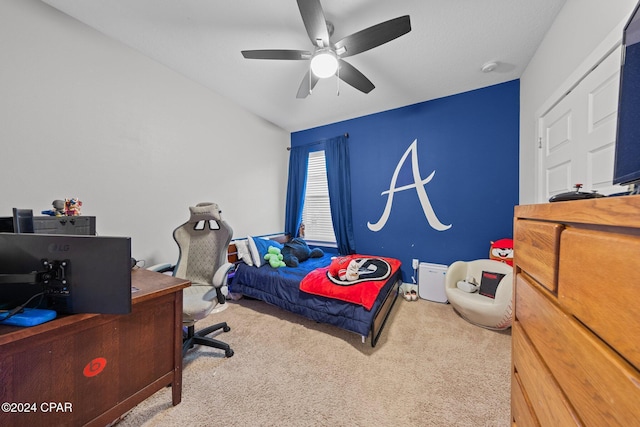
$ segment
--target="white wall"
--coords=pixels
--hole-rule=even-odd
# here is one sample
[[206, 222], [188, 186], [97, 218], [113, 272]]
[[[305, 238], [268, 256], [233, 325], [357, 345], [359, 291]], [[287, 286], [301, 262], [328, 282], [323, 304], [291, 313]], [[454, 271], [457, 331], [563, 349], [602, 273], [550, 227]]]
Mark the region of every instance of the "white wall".
[[559, 14], [521, 77], [520, 130], [520, 204], [535, 203], [535, 160], [537, 155], [536, 128], [536, 113], [572, 75], [577, 68], [597, 49], [603, 50], [601, 44], [614, 30], [619, 33], [618, 42], [622, 35], [622, 23], [626, 22], [638, 0], [568, 0]]
[[289, 136], [287, 132], [240, 108], [213, 92], [36, 0], [0, 0], [0, 179], [2, 186], [0, 201], [0, 216], [10, 216], [12, 207], [31, 208], [37, 213], [50, 208], [54, 199], [77, 196], [83, 203], [82, 214], [96, 216], [98, 234], [132, 236], [132, 256], [149, 262], [172, 261], [178, 256], [171, 230], [188, 218], [188, 206], [205, 200], [218, 203], [237, 237], [278, 232], [283, 230]]

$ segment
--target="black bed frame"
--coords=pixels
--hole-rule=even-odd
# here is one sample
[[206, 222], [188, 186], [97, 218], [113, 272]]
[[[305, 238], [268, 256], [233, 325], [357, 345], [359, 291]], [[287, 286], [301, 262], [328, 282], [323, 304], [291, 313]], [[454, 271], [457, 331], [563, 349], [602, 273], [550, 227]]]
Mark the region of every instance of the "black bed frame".
[[383, 302], [378, 309], [372, 321], [370, 329], [371, 339], [371, 346], [375, 347], [382, 332], [393, 307], [395, 304], [399, 294], [399, 289], [402, 282], [400, 269], [394, 274], [394, 283], [390, 288]]

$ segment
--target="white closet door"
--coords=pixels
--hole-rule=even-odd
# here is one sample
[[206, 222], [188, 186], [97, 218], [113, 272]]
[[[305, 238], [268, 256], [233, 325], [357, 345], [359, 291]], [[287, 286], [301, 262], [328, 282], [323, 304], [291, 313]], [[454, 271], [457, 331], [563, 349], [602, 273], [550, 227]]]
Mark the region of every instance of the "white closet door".
[[541, 153], [539, 178], [543, 181], [539, 185], [541, 201], [546, 201], [552, 195], [568, 191], [575, 178], [573, 170], [574, 166], [576, 147], [575, 135], [576, 131], [575, 119], [581, 114], [573, 110], [580, 106], [570, 96], [566, 96], [546, 114], [540, 118], [539, 149]]
[[597, 190], [600, 194], [608, 194], [623, 191], [623, 187], [612, 185], [619, 85], [621, 49], [617, 48], [594, 69], [569, 93], [538, 119], [539, 124], [538, 135], [539, 149], [538, 170], [539, 174], [538, 193], [541, 202], [547, 201], [553, 195], [572, 190], [576, 183], [583, 184], [583, 191]]

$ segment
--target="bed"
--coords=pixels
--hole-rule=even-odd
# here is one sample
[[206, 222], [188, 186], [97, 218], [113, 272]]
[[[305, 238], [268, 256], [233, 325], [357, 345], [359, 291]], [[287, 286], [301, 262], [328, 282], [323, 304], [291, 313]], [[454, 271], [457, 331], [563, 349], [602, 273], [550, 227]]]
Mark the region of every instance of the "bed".
[[[315, 271], [317, 275], [324, 274], [322, 269], [326, 270], [331, 262], [332, 253], [326, 253], [320, 258], [311, 258], [301, 263], [296, 267], [287, 267], [273, 268], [268, 263], [259, 267], [247, 265], [235, 257], [235, 246], [232, 242], [229, 250], [230, 260], [237, 265], [230, 285], [231, 292], [260, 300], [286, 310], [303, 316], [315, 321], [332, 325], [361, 335], [363, 342], [370, 336], [371, 347], [375, 347], [398, 296], [401, 283], [400, 262], [396, 260], [395, 268], [391, 269], [389, 276], [379, 283], [379, 291], [368, 304], [356, 303], [332, 297], [327, 297], [306, 292], [300, 289], [303, 278]], [[371, 305], [370, 310], [364, 305]]]

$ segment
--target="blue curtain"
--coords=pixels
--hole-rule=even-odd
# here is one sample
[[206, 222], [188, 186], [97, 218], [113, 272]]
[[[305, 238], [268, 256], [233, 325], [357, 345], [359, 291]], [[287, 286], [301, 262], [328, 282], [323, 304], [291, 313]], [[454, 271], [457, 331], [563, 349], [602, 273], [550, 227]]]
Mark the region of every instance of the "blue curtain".
[[355, 244], [352, 214], [351, 195], [351, 181], [349, 151], [347, 137], [343, 135], [329, 139], [325, 143], [325, 155], [326, 161], [328, 186], [334, 232], [336, 237], [339, 253], [343, 255], [355, 253]]
[[289, 167], [285, 217], [285, 233], [297, 238], [300, 225], [302, 221], [303, 204], [306, 187], [306, 181], [308, 164], [309, 146], [301, 146], [299, 147], [292, 147], [290, 151]]

